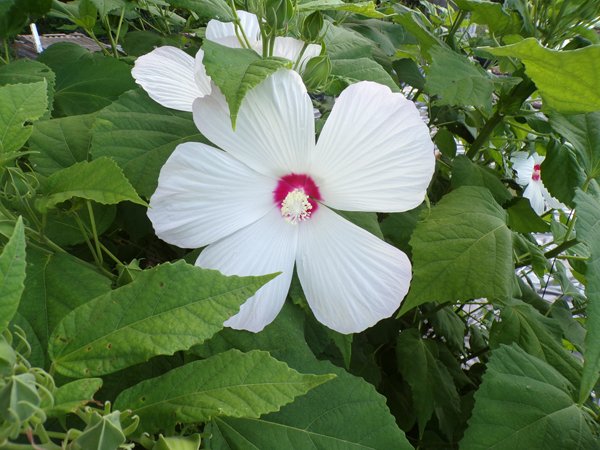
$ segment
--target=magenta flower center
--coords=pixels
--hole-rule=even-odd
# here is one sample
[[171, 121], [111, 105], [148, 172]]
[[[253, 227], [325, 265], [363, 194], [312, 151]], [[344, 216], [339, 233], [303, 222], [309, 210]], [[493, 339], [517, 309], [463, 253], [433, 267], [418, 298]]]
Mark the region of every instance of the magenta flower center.
[[309, 219], [311, 215], [319, 208], [318, 201], [322, 200], [318, 187], [309, 175], [291, 173], [280, 178], [273, 192], [274, 200], [280, 209], [283, 218], [293, 224]]
[[540, 180], [541, 172], [540, 164], [535, 164], [533, 169], [532, 180], [537, 181], [539, 181]]

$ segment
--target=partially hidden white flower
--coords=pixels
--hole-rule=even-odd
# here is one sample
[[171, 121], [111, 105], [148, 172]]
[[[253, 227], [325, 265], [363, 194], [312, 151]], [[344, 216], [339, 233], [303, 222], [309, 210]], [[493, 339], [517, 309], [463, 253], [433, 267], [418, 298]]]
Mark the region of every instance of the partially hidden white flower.
[[396, 212], [410, 210], [422, 202], [434, 170], [433, 144], [414, 104], [385, 86], [372, 82], [360, 82], [347, 87], [338, 98], [316, 144], [312, 104], [301, 78], [295, 71], [278, 70], [247, 94], [239, 110], [235, 132], [231, 127], [228, 105], [218, 88], [214, 84], [212, 94], [195, 100], [193, 109], [194, 119], [201, 133], [224, 151], [199, 143], [188, 142], [178, 146], [161, 170], [156, 191], [151, 198], [148, 213], [157, 235], [165, 241], [183, 248], [198, 248], [208, 245], [196, 261], [197, 266], [218, 270], [227, 275], [251, 276], [282, 272], [243, 304], [239, 313], [225, 322], [228, 327], [258, 332], [276, 317], [288, 293], [295, 264], [308, 303], [319, 321], [340, 333], [359, 332], [394, 313], [407, 292], [411, 278], [411, 263], [403, 252], [343, 218], [332, 210]]
[[525, 152], [517, 152], [512, 154], [511, 160], [513, 169], [515, 170], [517, 177], [516, 182], [524, 187], [523, 197], [528, 198], [533, 209], [538, 215], [542, 215], [544, 211], [550, 208], [556, 209], [565, 208], [566, 206], [552, 196], [548, 191], [544, 185], [541, 178], [541, 164], [545, 158], [536, 153], [530, 155]]
[[[191, 111], [194, 99], [211, 94], [211, 81], [202, 62], [204, 54], [202, 50], [198, 51], [195, 58], [189, 55], [182, 50], [171, 46], [164, 46], [157, 48], [151, 52], [136, 59], [132, 74], [137, 83], [146, 91], [153, 100], [166, 107], [184, 111]], [[304, 42], [291, 37], [276, 37], [272, 55], [288, 59], [295, 63], [300, 58], [298, 68], [301, 72], [310, 58], [320, 55], [321, 46], [314, 44], [308, 44], [303, 53]], [[205, 39], [233, 48], [243, 48], [235, 32], [234, 24], [212, 20], [207, 24]], [[243, 11], [236, 11], [243, 29], [252, 49], [262, 55], [262, 43], [257, 15]]]

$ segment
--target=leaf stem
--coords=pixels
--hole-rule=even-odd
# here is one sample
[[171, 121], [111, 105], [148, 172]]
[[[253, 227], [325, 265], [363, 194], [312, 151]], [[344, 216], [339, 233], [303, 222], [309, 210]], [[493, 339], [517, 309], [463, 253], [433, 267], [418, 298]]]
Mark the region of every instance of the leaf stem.
[[86, 204], [90, 221], [91, 229], [93, 238], [95, 243], [97, 255], [99, 260], [102, 265], [103, 262], [102, 251], [100, 247], [100, 243], [97, 231], [93, 209], [90, 201], [86, 199]]

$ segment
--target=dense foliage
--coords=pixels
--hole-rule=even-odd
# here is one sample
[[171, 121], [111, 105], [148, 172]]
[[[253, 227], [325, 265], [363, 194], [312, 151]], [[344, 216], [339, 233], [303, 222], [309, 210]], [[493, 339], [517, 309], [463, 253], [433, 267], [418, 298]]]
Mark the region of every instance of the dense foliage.
[[[599, 449], [600, 411], [597, 400], [600, 369], [600, 69], [600, 3], [586, 0], [456, 0], [449, 7], [430, 2], [365, 2], [282, 0], [74, 0], [5, 0], [0, 6], [0, 38], [4, 42], [0, 77], [0, 448], [145, 449], [508, 449]], [[233, 6], [261, 16], [263, 42], [285, 35], [322, 45], [322, 54], [309, 62], [302, 75], [318, 113], [318, 132], [342, 89], [360, 80], [377, 81], [417, 103], [436, 143], [436, 171], [425, 203], [405, 213], [343, 213], [345, 217], [408, 254], [414, 267], [411, 287], [397, 314], [360, 333], [345, 335], [330, 330], [313, 318], [297, 278], [277, 319], [258, 334], [222, 326], [251, 295], [275, 276], [237, 277], [193, 266], [199, 251], [167, 245], [156, 237], [146, 212], [162, 166], [179, 143], [208, 141], [199, 132], [190, 113], [167, 109], [152, 100], [130, 74], [136, 58], [163, 44], [178, 47], [193, 55], [203, 47], [206, 70], [228, 100], [233, 123], [246, 94], [277, 70], [293, 63], [269, 54], [225, 47], [203, 39], [208, 20], [238, 21]], [[35, 60], [18, 58], [12, 45], [16, 34], [34, 19], [42, 32], [82, 31], [102, 46], [96, 54], [69, 42], [52, 45]], [[529, 181], [544, 182], [537, 201], [520, 180], [516, 160], [535, 154], [540, 161]]]

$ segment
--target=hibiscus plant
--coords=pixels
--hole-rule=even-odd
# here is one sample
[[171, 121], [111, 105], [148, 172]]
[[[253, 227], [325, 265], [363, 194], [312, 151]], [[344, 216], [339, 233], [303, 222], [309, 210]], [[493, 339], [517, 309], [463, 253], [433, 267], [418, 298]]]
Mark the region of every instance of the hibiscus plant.
[[[300, 0], [5, 0], [0, 6], [0, 385], [0, 449], [267, 449], [503, 449], [600, 450], [600, 13], [600, 2], [586, 0], [322, 1]], [[91, 51], [73, 33], [48, 46], [47, 34], [82, 32]], [[44, 50], [31, 58], [36, 28]]]

